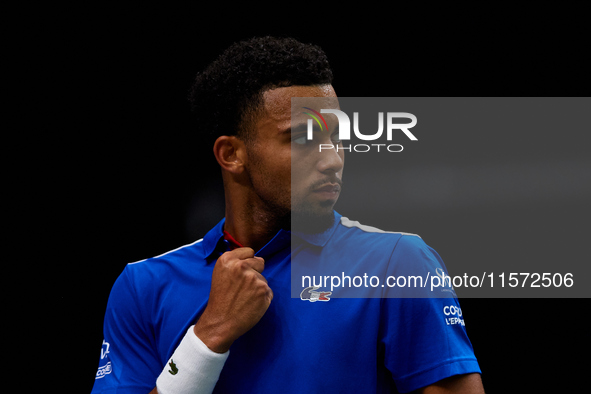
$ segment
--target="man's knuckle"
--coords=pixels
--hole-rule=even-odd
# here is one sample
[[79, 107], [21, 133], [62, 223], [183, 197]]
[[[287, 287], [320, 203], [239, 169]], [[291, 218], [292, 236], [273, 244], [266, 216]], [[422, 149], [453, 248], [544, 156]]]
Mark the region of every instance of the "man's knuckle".
[[244, 271], [248, 271], [248, 270], [250, 267], [249, 263], [245, 260], [239, 260], [236, 265], [239, 270]]
[[225, 252], [218, 258], [218, 262], [223, 263], [221, 264], [226, 264], [231, 261], [233, 256], [232, 256], [231, 252]]
[[259, 280], [257, 284], [257, 290], [262, 294], [267, 294], [270, 289], [267, 283], [261, 280]]

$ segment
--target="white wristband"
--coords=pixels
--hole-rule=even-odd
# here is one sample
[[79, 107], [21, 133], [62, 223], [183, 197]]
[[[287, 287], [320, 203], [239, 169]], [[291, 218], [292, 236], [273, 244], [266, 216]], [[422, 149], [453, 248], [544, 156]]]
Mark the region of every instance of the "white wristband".
[[183, 394], [187, 393], [196, 394], [208, 394], [212, 393], [227, 358], [229, 354], [229, 350], [222, 354], [214, 352], [205, 345], [195, 334], [191, 326], [159, 376], [156, 383], [157, 389], [159, 394]]

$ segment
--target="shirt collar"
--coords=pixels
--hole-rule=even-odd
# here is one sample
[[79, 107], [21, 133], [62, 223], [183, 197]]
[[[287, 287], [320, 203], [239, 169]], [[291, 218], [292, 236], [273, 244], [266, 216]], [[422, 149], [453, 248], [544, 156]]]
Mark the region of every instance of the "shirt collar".
[[[292, 236], [296, 237], [310, 244], [322, 247], [326, 245], [336, 230], [342, 216], [333, 210], [334, 222], [332, 226], [324, 232], [315, 234], [304, 233], [296, 231], [291, 232], [286, 230], [281, 230], [260, 250], [255, 254], [258, 256], [270, 255], [287, 246], [292, 240]], [[224, 237], [223, 230], [225, 222], [225, 217], [204, 236], [202, 243], [206, 257], [208, 257], [226, 247], [222, 242]]]
[[[203, 248], [206, 258], [210, 258], [217, 259], [221, 253], [226, 252], [229, 248], [224, 239], [223, 229], [225, 222], [225, 217], [213, 228], [205, 235], [202, 242]], [[279, 230], [278, 232], [265, 246], [255, 253], [256, 256], [262, 256], [260, 257], [270, 256], [285, 248], [290, 246], [291, 240], [291, 235], [290, 231], [284, 230]]]
[[223, 239], [223, 229], [225, 221], [224, 217], [220, 222], [207, 233], [204, 237], [202, 243], [206, 257], [210, 257], [218, 248], [220, 243], [220, 240]]

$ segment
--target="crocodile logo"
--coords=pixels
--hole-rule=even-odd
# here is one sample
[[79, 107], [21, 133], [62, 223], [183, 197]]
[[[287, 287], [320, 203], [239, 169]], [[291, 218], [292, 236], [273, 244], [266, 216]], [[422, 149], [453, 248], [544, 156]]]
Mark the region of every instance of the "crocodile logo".
[[172, 358], [171, 361], [169, 363], [170, 368], [171, 368], [168, 372], [173, 375], [176, 375], [178, 372], [179, 371], [174, 362]]
[[322, 301], [330, 301], [329, 296], [333, 293], [324, 291], [318, 292], [314, 290], [319, 289], [319, 286], [312, 286], [306, 288], [301, 292], [300, 296], [301, 300], [306, 300], [311, 302]]

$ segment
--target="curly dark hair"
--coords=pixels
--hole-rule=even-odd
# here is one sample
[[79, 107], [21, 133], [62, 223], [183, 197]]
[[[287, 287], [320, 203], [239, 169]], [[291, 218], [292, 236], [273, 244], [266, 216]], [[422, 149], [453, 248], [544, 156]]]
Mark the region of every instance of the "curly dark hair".
[[326, 56], [320, 47], [312, 44], [304, 44], [292, 38], [259, 37], [235, 43], [224, 52], [202, 72], [198, 74], [189, 94], [192, 112], [196, 115], [198, 129], [216, 138], [221, 135], [235, 135], [245, 140], [249, 140], [253, 117], [261, 107], [263, 94], [268, 89], [298, 85], [308, 86], [332, 83], [333, 75]]

